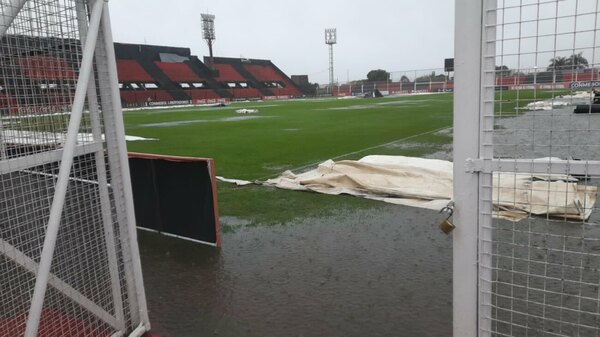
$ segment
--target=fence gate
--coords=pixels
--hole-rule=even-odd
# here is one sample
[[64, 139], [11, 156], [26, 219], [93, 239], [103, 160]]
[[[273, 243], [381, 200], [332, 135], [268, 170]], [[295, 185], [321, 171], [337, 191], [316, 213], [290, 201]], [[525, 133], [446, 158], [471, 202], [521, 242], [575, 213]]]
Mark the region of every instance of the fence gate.
[[[455, 173], [454, 292], [454, 337], [488, 336], [600, 336], [600, 210], [596, 203], [597, 187], [600, 183], [600, 114], [594, 113], [591, 90], [600, 79], [600, 4], [598, 0], [456, 0], [454, 169]], [[518, 214], [506, 212], [518, 204], [529, 211]], [[585, 113], [575, 114], [573, 109], [579, 103]]]
[[128, 167], [108, 6], [106, 0], [0, 0], [0, 336], [141, 336], [149, 327], [136, 236]]

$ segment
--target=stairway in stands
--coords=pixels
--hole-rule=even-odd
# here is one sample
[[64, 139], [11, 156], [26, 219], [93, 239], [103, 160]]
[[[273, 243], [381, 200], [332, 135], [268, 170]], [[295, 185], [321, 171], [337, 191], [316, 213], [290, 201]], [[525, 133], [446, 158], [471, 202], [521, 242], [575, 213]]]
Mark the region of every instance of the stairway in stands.
[[250, 85], [260, 91], [263, 96], [275, 96], [275, 94], [269, 89], [265, 87], [263, 83], [259, 82], [254, 76], [243, 67], [242, 63], [235, 62], [231, 62], [230, 65], [249, 82]]
[[186, 64], [200, 77], [207, 82], [207, 86], [213, 90], [223, 98], [231, 98], [232, 94], [220, 86], [220, 85], [216, 80], [212, 72], [205, 64], [201, 62], [197, 56], [190, 56], [190, 60]]
[[143, 56], [144, 54], [136, 60], [144, 69], [153, 79], [157, 80], [160, 84], [161, 89], [166, 90], [172, 96], [174, 100], [187, 100], [191, 99], [180, 87], [161, 71], [159, 67], [154, 63], [154, 60]]
[[304, 94], [302, 90], [278, 67], [273, 63], [269, 61], [269, 66], [273, 68], [285, 81], [286, 86], [292, 86], [292, 88], [298, 93], [291, 94], [293, 93], [289, 93], [293, 96], [300, 96]]

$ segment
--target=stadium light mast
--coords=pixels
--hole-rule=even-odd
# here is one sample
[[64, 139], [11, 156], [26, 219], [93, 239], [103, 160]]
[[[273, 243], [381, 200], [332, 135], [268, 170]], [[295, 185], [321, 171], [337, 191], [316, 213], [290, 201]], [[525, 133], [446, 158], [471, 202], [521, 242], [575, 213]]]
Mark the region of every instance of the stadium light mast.
[[334, 73], [333, 50], [333, 45], [337, 43], [337, 35], [336, 28], [331, 28], [329, 29], [325, 29], [325, 43], [330, 46], [329, 47], [329, 81], [331, 90], [333, 90], [334, 80]]
[[216, 39], [215, 34], [215, 28], [214, 23], [215, 19], [215, 15], [207, 14], [201, 14], [202, 27], [202, 31], [203, 39], [207, 42], [209, 49], [209, 53], [210, 67], [212, 68], [214, 67], [213, 48], [212, 50], [213, 41]]

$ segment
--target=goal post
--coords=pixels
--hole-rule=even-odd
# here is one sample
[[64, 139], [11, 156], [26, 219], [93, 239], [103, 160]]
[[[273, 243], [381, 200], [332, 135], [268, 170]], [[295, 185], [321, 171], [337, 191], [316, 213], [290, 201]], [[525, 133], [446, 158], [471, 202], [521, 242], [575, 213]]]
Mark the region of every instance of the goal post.
[[137, 240], [130, 179], [108, 5], [106, 0], [6, 0], [0, 2], [0, 289], [0, 335], [33, 337], [38, 336], [83, 334], [87, 336], [139, 336], [150, 328], [146, 304]]

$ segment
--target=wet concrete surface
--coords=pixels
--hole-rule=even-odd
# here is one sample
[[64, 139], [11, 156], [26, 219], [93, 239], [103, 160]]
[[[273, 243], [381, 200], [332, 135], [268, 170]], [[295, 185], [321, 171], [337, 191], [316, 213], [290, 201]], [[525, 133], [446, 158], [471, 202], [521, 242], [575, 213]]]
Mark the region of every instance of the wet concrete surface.
[[247, 226], [244, 221], [233, 221], [234, 230], [223, 234], [223, 245], [220, 250], [151, 233], [140, 233], [140, 245], [148, 302], [153, 330], [165, 337], [206, 336], [451, 336], [451, 302], [452, 238], [440, 232], [436, 225], [438, 214], [431, 211], [395, 205], [383, 205], [376, 208], [356, 210], [323, 217], [308, 218], [274, 226]]
[[[491, 227], [492, 232], [491, 259], [487, 268], [492, 284], [492, 293], [488, 298], [492, 303], [491, 330], [500, 336], [598, 336], [600, 332], [600, 293], [599, 289], [600, 271], [600, 213], [597, 205], [583, 205], [594, 208], [591, 217], [584, 221], [566, 221], [562, 219], [547, 219], [543, 217], [534, 217], [516, 223], [495, 219]], [[600, 160], [600, 114], [573, 114], [573, 106], [543, 111], [530, 111], [516, 117], [496, 119], [494, 135], [495, 157], [520, 159], [550, 157], [565, 159]], [[599, 177], [588, 176], [577, 183], [581, 185], [599, 186]]]
[[573, 114], [573, 107], [541, 111], [530, 111], [518, 116], [510, 118], [497, 118], [494, 134], [495, 156], [502, 158], [526, 158], [559, 157], [563, 159], [574, 158], [588, 160], [600, 160], [600, 114]]

